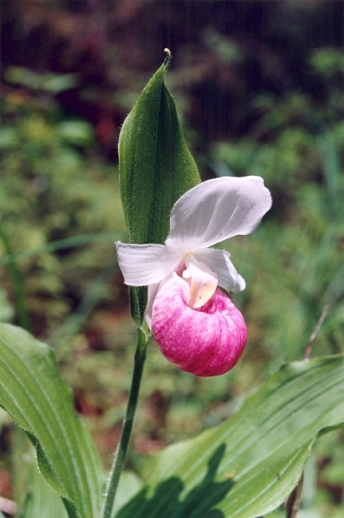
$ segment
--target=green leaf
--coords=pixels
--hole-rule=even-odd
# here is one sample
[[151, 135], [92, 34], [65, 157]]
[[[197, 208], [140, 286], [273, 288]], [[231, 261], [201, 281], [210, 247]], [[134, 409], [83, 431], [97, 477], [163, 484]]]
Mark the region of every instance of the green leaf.
[[73, 144], [77, 146], [84, 147], [91, 145], [94, 139], [92, 130], [91, 126], [87, 122], [79, 120], [68, 120], [70, 121], [65, 121], [59, 124], [56, 129], [59, 135], [67, 142]]
[[143, 91], [136, 104], [124, 122], [119, 139], [119, 159], [120, 181], [122, 203], [131, 243], [163, 243], [167, 236], [169, 228], [169, 218], [172, 207], [178, 198], [186, 191], [199, 183], [200, 179], [197, 167], [193, 158], [187, 147], [179, 125], [174, 99], [167, 88], [165, 82], [166, 62], [158, 70]]
[[135, 473], [128, 471], [123, 471], [121, 476], [117, 490], [116, 495], [114, 506], [112, 512], [112, 517], [115, 518], [117, 510], [124, 506], [138, 491], [143, 485], [142, 481]]
[[18, 518], [30, 518], [34, 517], [47, 518], [68, 518], [67, 512], [60, 497], [43, 478], [38, 469], [35, 461], [33, 458], [29, 470], [29, 491], [26, 497], [22, 512]]
[[[195, 162], [185, 142], [179, 123], [174, 100], [165, 83], [165, 74], [169, 59], [167, 59], [149, 82], [123, 124], [119, 140], [119, 161], [120, 183], [122, 204], [130, 241], [137, 244], [150, 243], [164, 243], [169, 230], [169, 218], [173, 205], [182, 194], [200, 182], [200, 176]], [[130, 293], [132, 315], [137, 325], [141, 326], [143, 322], [148, 290], [144, 287], [131, 288]]]
[[59, 375], [52, 351], [47, 345], [34, 339], [29, 333], [8, 324], [0, 324], [0, 404], [10, 415], [15, 422], [26, 431], [36, 449], [39, 468], [46, 480], [63, 498], [70, 518], [94, 518], [99, 516], [103, 478], [99, 457], [89, 436], [76, 416], [70, 391]]
[[267, 514], [283, 502], [296, 485], [301, 475], [313, 443], [317, 436], [344, 424], [344, 356], [333, 356], [289, 364], [270, 377], [259, 391], [249, 397], [240, 411], [227, 422], [216, 428], [207, 431], [195, 438], [169, 447], [158, 456], [156, 465], [146, 487], [117, 513], [117, 518], [157, 518], [163, 516], [167, 518], [253, 518]]
[[14, 84], [19, 84], [35, 90], [40, 90], [56, 94], [71, 89], [78, 85], [78, 80], [76, 74], [52, 74], [54, 73], [39, 74], [25, 67], [9, 67], [6, 72], [6, 80]]

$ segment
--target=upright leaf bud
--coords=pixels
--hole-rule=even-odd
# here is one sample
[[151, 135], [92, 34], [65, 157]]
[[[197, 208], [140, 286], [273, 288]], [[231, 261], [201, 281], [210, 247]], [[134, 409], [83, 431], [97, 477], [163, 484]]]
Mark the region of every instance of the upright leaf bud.
[[131, 243], [164, 243], [169, 229], [169, 218], [173, 205], [182, 194], [200, 182], [200, 178], [196, 164], [187, 147], [179, 125], [174, 99], [167, 88], [165, 82], [165, 74], [171, 56], [168, 50], [168, 57], [149, 82], [143, 91], [134, 107], [124, 122], [119, 139], [119, 161], [121, 196], [129, 237]]
[[[150, 243], [164, 243], [169, 230], [169, 218], [173, 205], [182, 194], [200, 182], [200, 176], [195, 162], [186, 145], [179, 123], [174, 100], [165, 83], [165, 73], [171, 57], [170, 51], [166, 50], [168, 57], [146, 86], [132, 110], [124, 121], [119, 140], [119, 163], [121, 198], [130, 242], [139, 244]], [[147, 288], [131, 288], [131, 304], [133, 317], [138, 325], [142, 325], [146, 304]]]

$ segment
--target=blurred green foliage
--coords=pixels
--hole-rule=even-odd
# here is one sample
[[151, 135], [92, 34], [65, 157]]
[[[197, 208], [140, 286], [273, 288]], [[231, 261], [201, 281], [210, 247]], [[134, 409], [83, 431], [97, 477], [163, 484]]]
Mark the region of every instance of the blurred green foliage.
[[[2, 172], [0, 190], [1, 229], [14, 254], [25, 254], [18, 263], [22, 275], [25, 279], [25, 291], [34, 333], [39, 336], [47, 336], [54, 326], [61, 323], [85, 294], [90, 281], [100, 274], [114, 256], [113, 243], [116, 236], [123, 234], [123, 226], [117, 181], [115, 171], [92, 152], [93, 132], [90, 124], [79, 120], [66, 119], [54, 103], [43, 98], [37, 102], [29, 96], [14, 93], [1, 99], [2, 122], [0, 126], [0, 166]], [[6, 270], [2, 268], [2, 283], [11, 293], [14, 287], [10, 285]], [[88, 234], [83, 247], [76, 246], [80, 240], [80, 234]], [[59, 250], [51, 250], [51, 244], [59, 240]], [[113, 290], [108, 289], [108, 301], [114, 297]], [[92, 243], [97, 238], [99, 243]]]

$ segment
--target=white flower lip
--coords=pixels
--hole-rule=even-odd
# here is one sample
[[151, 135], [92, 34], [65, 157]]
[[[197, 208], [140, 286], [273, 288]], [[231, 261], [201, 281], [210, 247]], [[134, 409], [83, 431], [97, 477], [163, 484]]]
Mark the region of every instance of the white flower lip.
[[228, 291], [238, 292], [245, 288], [245, 281], [238, 273], [229, 258], [228, 251], [208, 248], [213, 245], [236, 235], [248, 235], [255, 229], [266, 212], [270, 209], [272, 202], [270, 192], [265, 186], [262, 178], [256, 176], [238, 177], [223, 177], [209, 180], [199, 184], [182, 195], [172, 209], [170, 220], [170, 231], [164, 245], [154, 244], [125, 244], [119, 241], [116, 242], [118, 262], [126, 284], [132, 286], [149, 286], [160, 282], [179, 266], [186, 254], [194, 256], [197, 261], [204, 263], [218, 276], [218, 284]]

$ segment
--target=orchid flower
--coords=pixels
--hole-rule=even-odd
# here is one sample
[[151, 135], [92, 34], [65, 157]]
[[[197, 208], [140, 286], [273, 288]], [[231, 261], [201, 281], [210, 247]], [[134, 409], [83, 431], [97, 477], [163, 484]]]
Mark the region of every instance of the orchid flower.
[[170, 218], [170, 232], [164, 244], [132, 244], [116, 243], [118, 260], [126, 284], [132, 286], [148, 286], [148, 302], [145, 315], [147, 323], [165, 357], [185, 371], [201, 376], [221, 375], [234, 367], [241, 355], [246, 344], [247, 330], [243, 316], [220, 287], [229, 292], [239, 292], [245, 288], [245, 282], [232, 263], [228, 252], [220, 249], [208, 248], [235, 235], [245, 235], [251, 233], [271, 206], [271, 196], [261, 177], [249, 176], [240, 178], [223, 177], [206, 181], [194, 187], [182, 195], [173, 206]]

